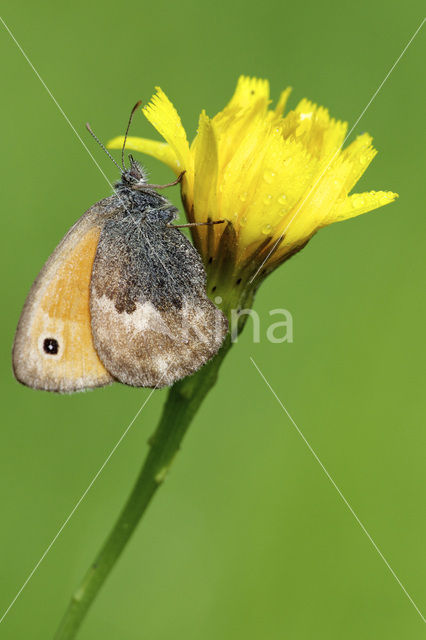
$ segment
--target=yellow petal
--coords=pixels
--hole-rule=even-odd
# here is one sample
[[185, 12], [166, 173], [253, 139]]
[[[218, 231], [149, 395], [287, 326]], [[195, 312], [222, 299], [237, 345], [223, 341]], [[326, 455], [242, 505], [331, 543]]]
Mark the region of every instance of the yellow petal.
[[267, 80], [242, 76], [240, 76], [233, 96], [228, 104], [223, 111], [224, 113], [228, 110], [232, 111], [246, 108], [250, 106], [255, 102], [262, 102], [266, 105], [269, 100], [269, 83]]
[[[212, 123], [203, 110], [199, 119], [198, 134], [192, 150], [195, 161], [195, 169], [192, 199], [193, 203], [194, 221], [203, 223], [209, 219], [215, 220], [219, 219], [217, 215], [218, 211], [216, 204], [217, 194], [218, 168], [218, 155], [216, 138]], [[208, 230], [206, 226], [195, 229], [198, 239], [197, 246], [203, 255], [209, 254], [208, 237], [214, 244], [221, 230], [214, 227]], [[214, 247], [210, 246], [210, 252], [214, 251]]]
[[161, 89], [162, 88], [156, 87], [157, 93], [153, 95], [149, 104], [143, 107], [142, 111], [146, 117], [168, 143], [175, 153], [178, 162], [180, 171], [185, 170], [189, 173], [193, 171], [193, 164], [187, 139], [186, 134], [179, 116], [173, 105]]
[[339, 221], [351, 218], [393, 202], [397, 198], [399, 194], [388, 191], [370, 191], [372, 192], [356, 193], [348, 197], [341, 203], [335, 207], [330, 218], [330, 222]]
[[377, 154], [377, 152], [371, 144], [372, 138], [369, 134], [365, 133], [357, 137], [347, 148], [343, 150], [341, 156], [342, 160], [346, 160], [350, 161], [352, 165], [352, 169], [347, 179], [345, 186], [347, 193], [350, 192], [355, 185], [366, 170], [371, 162]]
[[293, 137], [304, 144], [307, 150], [311, 154], [319, 159], [323, 165], [331, 160], [333, 156], [337, 154], [344, 140], [347, 127], [347, 123], [331, 118], [327, 109], [317, 105], [306, 99], [301, 100], [293, 111], [289, 112], [283, 121], [283, 133], [284, 137]]
[[[246, 206], [240, 219], [242, 244], [247, 245], [252, 243], [258, 238], [264, 239], [268, 235], [279, 234], [283, 224], [300, 200], [301, 196], [308, 188], [315, 173], [317, 162], [306, 154], [302, 146], [294, 140], [283, 141], [280, 134], [274, 135], [273, 131], [266, 136], [260, 133], [258, 139], [253, 135], [253, 141], [256, 145], [254, 149], [248, 149], [248, 157], [250, 164], [245, 168], [235, 170], [236, 178], [240, 175], [240, 189], [248, 194]], [[235, 183], [233, 188], [230, 184], [229, 193], [235, 193]], [[258, 152], [261, 144], [263, 152]]]
[[216, 219], [214, 207], [216, 196], [218, 173], [218, 156], [216, 138], [212, 123], [204, 111], [200, 115], [199, 121], [198, 134], [194, 150], [195, 154], [194, 196], [194, 212], [196, 221], [205, 221], [209, 218]]
[[219, 174], [224, 169], [231, 158], [235, 149], [242, 143], [243, 138], [250, 138], [250, 129], [258, 118], [266, 118], [269, 101], [269, 81], [240, 76], [234, 95], [227, 106], [212, 119], [218, 141], [219, 159]]
[[[134, 137], [128, 137], [126, 143], [126, 150], [130, 150], [145, 153], [161, 161], [168, 166], [178, 175], [181, 171], [179, 162], [175, 152], [170, 146], [169, 144], [144, 138]], [[124, 141], [124, 136], [119, 136], [107, 142], [107, 148], [112, 149], [121, 149]]]
[[292, 89], [291, 87], [287, 87], [284, 91], [281, 92], [280, 97], [275, 108], [273, 112], [276, 117], [282, 117], [287, 101]]
[[262, 178], [262, 169], [267, 146], [265, 138], [265, 128], [270, 129], [261, 119], [256, 119], [249, 125], [246, 135], [235, 141], [233, 148], [227, 148], [229, 155], [227, 164], [221, 164], [219, 157], [219, 170], [220, 182], [218, 192], [218, 203], [219, 217], [230, 220], [237, 230], [241, 227], [246, 227], [245, 232], [249, 236], [257, 232], [252, 230], [253, 223], [256, 228], [263, 223], [260, 221], [261, 210], [257, 209], [255, 220], [251, 217], [248, 211], [257, 197], [260, 197], [259, 184]]

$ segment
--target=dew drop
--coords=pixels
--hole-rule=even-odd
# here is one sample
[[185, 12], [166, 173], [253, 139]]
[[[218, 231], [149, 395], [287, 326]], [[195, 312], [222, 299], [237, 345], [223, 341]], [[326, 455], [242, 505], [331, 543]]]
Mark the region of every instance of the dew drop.
[[365, 203], [365, 199], [362, 197], [358, 196], [353, 198], [352, 203], [353, 208], [357, 209], [362, 207]]
[[368, 160], [368, 159], [367, 155], [363, 154], [361, 154], [359, 158], [359, 160], [360, 164], [364, 165], [367, 164]]
[[269, 194], [263, 199], [263, 203], [266, 205], [270, 205], [272, 201], [272, 196], [273, 195]]
[[262, 229], [262, 233], [265, 235], [269, 235], [272, 229], [272, 228], [271, 224], [266, 224]]
[[245, 216], [243, 216], [240, 221], [240, 226], [242, 227], [246, 226], [247, 222], [247, 217]]
[[242, 192], [239, 197], [239, 198], [241, 202], [245, 202], [247, 199], [247, 194], [248, 196], [247, 192]]
[[271, 184], [273, 181], [275, 177], [275, 172], [271, 171], [265, 171], [263, 177], [266, 183]]
[[281, 204], [285, 204], [287, 199], [285, 194], [283, 194], [278, 197], [278, 203]]

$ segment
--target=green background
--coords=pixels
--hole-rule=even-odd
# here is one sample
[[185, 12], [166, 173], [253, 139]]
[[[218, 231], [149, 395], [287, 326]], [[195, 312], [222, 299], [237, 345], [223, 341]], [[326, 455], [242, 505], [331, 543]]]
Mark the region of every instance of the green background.
[[[218, 384], [199, 412], [173, 470], [94, 606], [79, 636], [80, 640], [140, 639], [267, 640], [419, 639], [425, 630], [418, 614], [250, 362], [253, 357], [419, 607], [424, 603], [424, 417], [425, 236], [421, 82], [424, 71], [425, 34], [420, 32], [354, 131], [370, 131], [380, 152], [360, 184], [359, 189], [392, 189], [401, 195], [394, 205], [324, 230], [304, 250], [265, 281], [255, 301], [264, 329], [260, 344], [252, 344], [250, 325], [226, 360]], [[354, 122], [422, 20], [420, 2], [227, 2], [77, 2], [8, 3], [3, 18], [111, 180], [118, 174], [83, 128], [87, 119], [103, 140], [122, 132], [130, 108], [138, 98], [148, 100], [156, 84], [172, 98], [192, 136], [202, 106], [211, 116], [226, 104], [241, 73], [269, 78], [274, 100], [288, 83], [294, 87], [290, 107], [304, 96], [328, 107], [334, 116]], [[67, 397], [32, 391], [14, 382], [10, 366], [10, 351], [16, 323], [31, 281], [67, 229], [93, 202], [111, 193], [107, 184], [4, 28], [0, 26], [0, 54], [2, 62], [2, 276], [1, 352], [2, 378], [0, 580], [0, 610], [8, 605], [150, 391], [118, 386]], [[0, 627], [1, 639], [50, 639], [69, 598], [112, 523], [134, 479], [166, 396], [156, 392]], [[264, 337], [270, 308], [287, 307], [294, 317], [294, 344], [269, 344]], [[168, 181], [172, 174], [157, 161], [145, 159], [154, 181]], [[140, 113], [135, 120], [132, 134], [158, 137]], [[178, 189], [169, 193], [178, 205]]]

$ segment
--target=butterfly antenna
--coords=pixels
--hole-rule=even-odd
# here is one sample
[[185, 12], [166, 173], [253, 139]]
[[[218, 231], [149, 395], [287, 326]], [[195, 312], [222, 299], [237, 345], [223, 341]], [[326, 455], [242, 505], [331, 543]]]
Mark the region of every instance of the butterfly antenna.
[[121, 158], [123, 170], [125, 170], [124, 159], [124, 157], [125, 147], [130, 127], [134, 114], [139, 107], [142, 103], [140, 99], [134, 106], [130, 114], [130, 115], [126, 130], [123, 143], [122, 150]]
[[90, 123], [86, 123], [86, 127], [89, 132], [96, 141], [104, 151], [107, 155], [117, 167], [120, 171], [122, 173], [124, 172], [123, 171], [119, 165], [112, 156], [103, 144], [98, 138], [91, 128], [89, 124]]

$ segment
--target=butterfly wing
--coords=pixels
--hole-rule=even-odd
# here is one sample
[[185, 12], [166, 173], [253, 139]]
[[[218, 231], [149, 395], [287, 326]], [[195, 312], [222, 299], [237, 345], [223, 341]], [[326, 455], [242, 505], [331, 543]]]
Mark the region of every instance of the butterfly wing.
[[91, 307], [92, 331], [95, 347], [107, 369], [120, 381], [133, 386], [164, 387], [194, 372], [215, 354], [221, 345], [228, 328], [226, 317], [208, 299], [205, 292], [205, 272], [198, 253], [179, 230], [129, 216], [107, 221], [101, 232], [94, 264], [91, 285]]
[[113, 213], [117, 205], [114, 195], [92, 206], [70, 230], [45, 264], [30, 290], [19, 321], [13, 348], [13, 366], [15, 377], [24, 384], [36, 389], [63, 392], [71, 392], [112, 383], [113, 378], [100, 361], [93, 344], [90, 321], [89, 297], [91, 273], [101, 230], [106, 218]]

